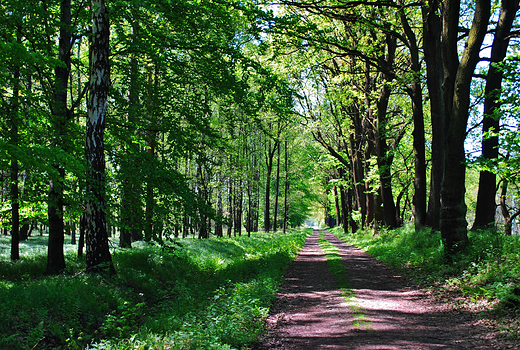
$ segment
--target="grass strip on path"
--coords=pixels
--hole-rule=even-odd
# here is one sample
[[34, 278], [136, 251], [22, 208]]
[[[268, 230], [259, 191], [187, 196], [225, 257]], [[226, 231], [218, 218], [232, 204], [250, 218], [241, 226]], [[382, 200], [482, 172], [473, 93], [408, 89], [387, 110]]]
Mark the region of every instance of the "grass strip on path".
[[349, 309], [354, 313], [353, 326], [367, 330], [373, 329], [371, 323], [357, 303], [356, 296], [351, 287], [350, 282], [350, 278], [346, 270], [341, 261], [341, 258], [339, 254], [339, 248], [328, 241], [325, 237], [325, 232], [320, 230], [319, 239], [319, 244], [325, 255], [329, 268], [332, 272], [341, 290], [341, 295], [344, 297]]

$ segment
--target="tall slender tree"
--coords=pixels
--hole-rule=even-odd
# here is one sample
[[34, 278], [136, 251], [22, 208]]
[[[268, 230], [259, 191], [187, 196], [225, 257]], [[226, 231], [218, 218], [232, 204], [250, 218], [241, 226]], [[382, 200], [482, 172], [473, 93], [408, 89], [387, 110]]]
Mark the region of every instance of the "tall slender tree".
[[[19, 160], [17, 154], [11, 154], [10, 173], [11, 186], [10, 187], [11, 215], [11, 251], [10, 256], [13, 261], [20, 259], [19, 247], [20, 235], [19, 237], [20, 221], [19, 182]], [[13, 147], [14, 148], [18, 147], [19, 139], [19, 102], [20, 68], [18, 64], [14, 64], [12, 100], [10, 114], [10, 124], [11, 129], [10, 134], [10, 142]], [[18, 34], [18, 42], [20, 42], [20, 38]]]
[[[59, 63], [55, 69], [54, 95], [51, 108], [53, 116], [52, 117], [55, 136], [54, 141], [54, 147], [60, 148], [64, 147], [65, 139], [66, 127], [69, 117], [69, 111], [67, 107], [68, 83], [71, 67], [71, 49], [72, 45], [71, 38], [71, 0], [62, 0], [60, 6], [60, 26], [58, 58]], [[57, 273], [65, 269], [65, 263], [63, 247], [64, 241], [64, 209], [63, 190], [65, 179], [65, 169], [60, 165], [54, 164], [55, 174], [50, 182], [48, 202], [49, 235], [46, 273]]]
[[109, 37], [110, 33], [108, 11], [104, 0], [91, 0], [92, 20], [92, 42], [90, 48], [90, 87], [88, 105], [88, 114], [86, 124], [86, 138], [85, 153], [87, 161], [87, 192], [85, 216], [86, 232], [86, 254], [87, 272], [98, 272], [107, 271], [111, 274], [115, 274], [108, 243], [106, 213], [105, 170], [104, 137], [108, 94], [110, 83], [109, 48]]
[[[507, 50], [509, 43], [511, 29], [519, 7], [519, 0], [501, 0], [499, 19], [494, 34], [491, 50], [490, 65], [487, 73], [486, 80], [484, 107], [484, 113], [482, 129], [483, 136], [482, 145], [482, 158], [493, 162], [498, 158], [499, 152], [499, 143], [498, 136], [500, 125], [500, 118], [497, 113], [500, 105], [501, 88], [503, 77], [503, 70], [496, 65], [506, 58]], [[479, 184], [475, 216], [475, 220], [473, 224], [473, 229], [494, 225], [495, 221], [497, 182], [495, 173], [488, 170], [482, 170], [479, 175]], [[491, 136], [487, 136], [488, 133], [495, 134]]]

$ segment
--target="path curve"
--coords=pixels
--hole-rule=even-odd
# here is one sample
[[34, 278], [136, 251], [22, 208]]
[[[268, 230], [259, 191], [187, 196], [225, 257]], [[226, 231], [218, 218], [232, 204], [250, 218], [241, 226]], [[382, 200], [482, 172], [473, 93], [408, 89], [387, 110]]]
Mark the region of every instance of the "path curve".
[[319, 244], [319, 232], [315, 231], [307, 240], [299, 255], [287, 270], [283, 284], [273, 305], [267, 322], [268, 332], [253, 349], [258, 350], [275, 349], [279, 350], [336, 349], [506, 349], [514, 347], [505, 342], [494, 338], [489, 330], [479, 324], [477, 314], [451, 310], [444, 304], [434, 301], [427, 293], [359, 249], [345, 243], [326, 231], [325, 238], [339, 249], [341, 260], [350, 278], [350, 286], [356, 297], [346, 299], [339, 289], [334, 276], [329, 269], [324, 253]]

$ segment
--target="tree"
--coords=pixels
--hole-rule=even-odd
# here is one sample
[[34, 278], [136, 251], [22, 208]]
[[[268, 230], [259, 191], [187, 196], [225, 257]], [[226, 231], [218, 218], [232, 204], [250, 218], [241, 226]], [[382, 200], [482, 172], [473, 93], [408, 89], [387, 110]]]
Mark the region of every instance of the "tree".
[[[54, 146], [60, 149], [65, 145], [64, 135], [66, 132], [66, 125], [70, 118], [70, 112], [67, 107], [68, 85], [69, 77], [71, 70], [71, 51], [72, 47], [71, 36], [71, 0], [62, 0], [60, 6], [60, 21], [59, 54], [58, 59], [60, 63], [55, 68], [54, 96], [51, 108], [53, 115], [52, 119], [55, 131]], [[48, 204], [49, 234], [47, 262], [46, 273], [58, 273], [65, 269], [65, 262], [63, 249], [64, 239], [64, 212], [63, 193], [65, 182], [65, 171], [63, 167], [59, 165], [54, 165], [55, 174], [50, 182]]]
[[87, 272], [98, 272], [107, 271], [111, 274], [115, 273], [109, 249], [106, 222], [105, 171], [104, 136], [108, 94], [110, 83], [109, 48], [109, 36], [110, 32], [107, 9], [104, 0], [91, 0], [92, 20], [92, 40], [90, 48], [90, 80], [86, 137], [85, 153], [88, 165], [87, 174], [85, 221], [86, 225], [86, 252]]
[[[497, 64], [503, 61], [506, 57], [508, 47], [510, 39], [510, 34], [519, 4], [519, 0], [501, 0], [499, 19], [496, 26], [491, 50], [491, 54], [489, 68], [486, 77], [485, 97], [484, 104], [484, 114], [482, 128], [482, 135], [493, 133], [490, 137], [483, 136], [482, 143], [482, 156], [483, 160], [496, 161], [499, 154], [499, 147], [498, 134], [496, 134], [500, 129], [500, 116], [499, 111], [503, 71]], [[472, 227], [473, 229], [486, 227], [494, 225], [495, 221], [496, 201], [496, 173], [486, 170], [480, 171], [479, 182], [475, 220]], [[507, 189], [507, 184], [503, 183], [503, 188]]]
[[425, 224], [435, 230], [440, 230], [441, 197], [440, 197], [442, 180], [444, 171], [445, 117], [445, 113], [444, 92], [442, 87], [444, 79], [441, 43], [441, 37], [442, 23], [440, 15], [440, 2], [437, 0], [423, 2], [421, 7], [422, 15], [423, 42], [424, 58], [426, 65], [426, 79], [430, 103], [430, 114], [432, 135], [431, 140], [432, 145], [430, 190], [428, 204], [428, 210]]
[[466, 166], [464, 146], [470, 103], [470, 87], [474, 71], [479, 59], [480, 50], [487, 28], [491, 8], [489, 0], [477, 0], [473, 19], [460, 62], [457, 51], [458, 45], [460, 0], [446, 0], [442, 13], [443, 29], [441, 38], [443, 58], [444, 76], [444, 86], [446, 134], [445, 159], [444, 172], [441, 190], [441, 234], [445, 244], [446, 253], [450, 255], [464, 249], [468, 242], [465, 197], [465, 170]]
[[[11, 186], [10, 190], [11, 212], [11, 219], [12, 223], [11, 228], [11, 252], [10, 256], [13, 261], [20, 259], [19, 250], [19, 211], [20, 207], [19, 196], [19, 184], [18, 180], [19, 172], [19, 161], [15, 151], [11, 153], [11, 170], [10, 174]], [[12, 101], [10, 111], [9, 110], [11, 128], [10, 133], [10, 138], [11, 148], [16, 149], [19, 145], [19, 133], [18, 129], [19, 117], [19, 95], [20, 73], [20, 67], [15, 63], [14, 67]]]

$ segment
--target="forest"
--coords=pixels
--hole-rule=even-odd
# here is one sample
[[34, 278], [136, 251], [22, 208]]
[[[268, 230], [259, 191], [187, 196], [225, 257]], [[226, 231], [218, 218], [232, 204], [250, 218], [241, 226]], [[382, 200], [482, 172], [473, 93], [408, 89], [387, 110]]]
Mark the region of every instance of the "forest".
[[[443, 259], [449, 264], [474, 247], [475, 236], [514, 240], [519, 231], [520, 201], [520, 43], [519, 0], [422, 0], [417, 2], [401, 0], [283, 0], [278, 2], [243, 0], [125, 0], [55, 1], [1, 0], [0, 31], [0, 229], [1, 282], [6, 290], [29, 279], [56, 278], [79, 274], [90, 282], [107, 275], [121, 279], [133, 258], [143, 263], [158, 253], [171, 264], [189, 259], [189, 245], [210, 252], [213, 242], [251, 242], [286, 262], [295, 255], [302, 236], [293, 229], [308, 226], [335, 227], [345, 235], [366, 232], [373, 236], [405, 229], [439, 236]], [[126, 333], [120, 319], [82, 320], [91, 326], [103, 324], [109, 328], [102, 336]], [[140, 314], [139, 306], [148, 302], [135, 300], [130, 304], [112, 303], [119, 316]], [[264, 238], [287, 243], [291, 248], [273, 248]], [[36, 332], [27, 346], [44, 346]], [[3, 340], [11, 346], [23, 329]], [[511, 291], [520, 280], [514, 276], [510, 285]], [[93, 336], [73, 349], [100, 338]], [[167, 298], [167, 280], [161, 281]], [[480, 257], [488, 248], [479, 245]], [[35, 244], [36, 252], [26, 250]]]

